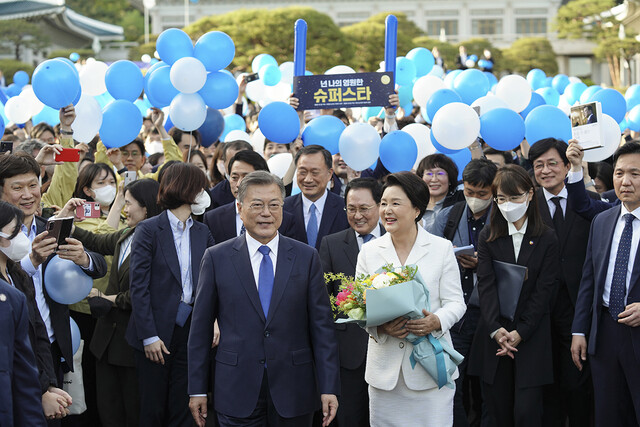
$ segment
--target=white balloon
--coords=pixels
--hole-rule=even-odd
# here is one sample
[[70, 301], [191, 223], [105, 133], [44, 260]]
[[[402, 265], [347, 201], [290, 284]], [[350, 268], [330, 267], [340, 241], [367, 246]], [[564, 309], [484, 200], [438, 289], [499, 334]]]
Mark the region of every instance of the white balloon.
[[31, 85], [26, 85], [23, 89], [19, 96], [24, 99], [27, 103], [32, 117], [36, 115], [41, 112], [44, 107], [44, 105], [36, 96]]
[[237, 130], [233, 130], [228, 133], [227, 134], [224, 139], [224, 142], [239, 140], [245, 141], [251, 143], [251, 137], [245, 131]]
[[90, 64], [96, 62], [96, 59], [92, 57], [90, 57], [86, 59], [85, 64]]
[[504, 100], [511, 109], [519, 113], [526, 108], [531, 100], [531, 87], [524, 77], [517, 75], [507, 75], [498, 82], [495, 92], [496, 96]]
[[559, 103], [557, 107], [563, 111], [567, 116], [569, 116], [571, 112], [571, 106], [567, 100], [564, 94], [562, 94], [559, 99]]
[[619, 124], [613, 118], [606, 114], [602, 114], [601, 125], [601, 131], [602, 133], [604, 146], [584, 151], [584, 161], [589, 162], [597, 162], [602, 161], [612, 156], [620, 145], [621, 141], [621, 133]]
[[267, 162], [270, 172], [282, 179], [289, 169], [290, 166], [293, 161], [293, 157], [291, 153], [281, 153], [273, 155]]
[[206, 106], [202, 98], [199, 94], [195, 94], [178, 93], [171, 102], [169, 115], [174, 126], [184, 131], [190, 131], [198, 129], [204, 122], [206, 118]]
[[151, 56], [147, 54], [143, 54], [141, 57], [141, 61], [145, 63], [150, 63], [151, 61]]
[[288, 85], [293, 85], [294, 71], [294, 63], [290, 61], [280, 64], [279, 68], [281, 72], [281, 82], [284, 82], [290, 84]]
[[458, 150], [466, 148], [470, 145], [477, 139], [480, 128], [480, 120], [475, 110], [468, 105], [460, 102], [454, 102], [445, 105], [438, 110], [433, 119], [432, 131], [437, 141], [444, 147], [453, 150]]
[[273, 101], [281, 101], [286, 102], [292, 92], [292, 85], [286, 82], [280, 81], [277, 85], [271, 86], [266, 86], [266, 91], [267, 97]]
[[28, 101], [20, 96], [15, 96], [8, 99], [4, 107], [4, 112], [7, 118], [12, 122], [16, 124], [22, 124], [28, 121], [31, 117], [31, 113]]
[[415, 81], [412, 91], [413, 97], [416, 102], [422, 109], [426, 110], [426, 105], [431, 96], [438, 90], [445, 88], [444, 81], [438, 77], [431, 75], [427, 75], [421, 77]]
[[570, 83], [576, 83], [581, 82], [583, 81], [579, 78], [575, 76], [570, 76], [569, 79]]
[[465, 63], [466, 67], [469, 68], [474, 68], [476, 64], [472, 59], [467, 59]]
[[266, 87], [261, 80], [255, 80], [247, 84], [245, 93], [248, 98], [254, 102], [258, 102], [262, 99], [266, 97]]
[[427, 126], [419, 123], [412, 123], [402, 128], [402, 131], [410, 134], [413, 138], [418, 148], [418, 153], [414, 169], [415, 169], [423, 158], [431, 154], [434, 154], [437, 150], [433, 145], [430, 137], [431, 131]]
[[472, 103], [470, 107], [480, 107], [480, 114], [481, 116], [490, 111], [496, 108], [509, 108], [508, 104], [500, 98], [492, 94], [488, 95], [479, 98]]
[[262, 153], [264, 152], [265, 141], [265, 137], [259, 128], [251, 135], [251, 140], [250, 142], [253, 147], [255, 152]]
[[170, 79], [173, 86], [180, 92], [190, 94], [195, 93], [203, 87], [207, 79], [207, 72], [205, 67], [200, 60], [194, 57], [184, 57], [179, 59], [171, 66], [170, 73]]
[[428, 75], [437, 76], [435, 77], [442, 78], [444, 75], [444, 70], [441, 66], [436, 64], [433, 67], [429, 73]]
[[79, 75], [82, 93], [93, 96], [97, 96], [106, 92], [107, 90], [105, 82], [105, 77], [108, 67], [104, 62], [93, 60], [95, 61], [89, 62], [88, 59], [85, 65]]
[[339, 151], [344, 162], [350, 167], [356, 171], [361, 171], [367, 169], [375, 163], [378, 157], [380, 143], [381, 139], [379, 134], [376, 129], [367, 123], [353, 123], [345, 128], [341, 134], [339, 140]]
[[102, 111], [98, 102], [93, 96], [83, 93], [79, 101], [75, 107], [76, 117], [72, 125], [74, 139], [80, 142], [88, 143], [98, 134], [103, 118]]
[[346, 74], [351, 74], [356, 73], [354, 69], [348, 66], [344, 65], [338, 65], [331, 68], [324, 73], [325, 75]]

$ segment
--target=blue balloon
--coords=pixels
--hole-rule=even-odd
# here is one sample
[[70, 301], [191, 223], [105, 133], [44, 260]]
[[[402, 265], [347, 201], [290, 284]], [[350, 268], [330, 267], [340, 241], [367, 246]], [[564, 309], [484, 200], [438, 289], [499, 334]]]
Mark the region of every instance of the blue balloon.
[[635, 106], [640, 105], [640, 96], [638, 96], [628, 99], [625, 98], [626, 100], [627, 107], [627, 111], [631, 111]]
[[200, 60], [208, 71], [217, 71], [225, 68], [231, 63], [235, 55], [235, 46], [233, 40], [226, 33], [218, 31], [211, 31], [201, 36], [195, 44], [194, 51], [194, 57]]
[[69, 55], [69, 59], [74, 62], [76, 62], [80, 59], [80, 55], [78, 53], [74, 52]]
[[163, 66], [153, 71], [149, 78], [147, 85], [149, 98], [153, 105], [158, 108], [162, 108], [168, 106], [176, 95], [180, 92], [172, 85], [170, 78], [170, 66]]
[[378, 117], [382, 111], [382, 107], [376, 106], [372, 106], [374, 107], [364, 107], [362, 111], [362, 116], [365, 121], [367, 121], [372, 117]]
[[75, 355], [78, 350], [80, 346], [81, 340], [81, 334], [78, 326], [72, 317], [69, 318], [70, 322], [71, 339], [72, 345], [72, 353]]
[[455, 78], [464, 70], [458, 69], [450, 71], [449, 71], [444, 78], [444, 82], [446, 87], [450, 89], [454, 90], [454, 84]]
[[80, 99], [82, 95], [82, 90], [80, 89], [77, 94], [75, 99], [72, 102], [73, 105], [76, 106]]
[[269, 140], [278, 143], [290, 143], [297, 138], [300, 130], [300, 122], [296, 110], [288, 104], [284, 102], [271, 102], [262, 109], [259, 114], [258, 119], [259, 128], [265, 137]]
[[552, 78], [552, 86], [559, 94], [563, 94], [566, 87], [570, 84], [570, 80], [569, 79], [566, 75], [562, 74], [559, 74]]
[[438, 152], [449, 155], [457, 152], [461, 150], [452, 150], [445, 147], [440, 144], [436, 139], [433, 132], [431, 132], [430, 135], [431, 142]]
[[80, 90], [80, 84], [77, 72], [74, 67], [59, 59], [52, 59], [44, 62], [37, 67], [32, 77], [32, 84], [33, 90], [37, 98], [46, 105], [58, 110], [71, 104]]
[[19, 95], [21, 91], [21, 87], [14, 83], [12, 83], [6, 87], [6, 93], [8, 97], [12, 97], [17, 96]]
[[414, 63], [416, 70], [416, 77], [421, 77], [428, 74], [431, 70], [435, 63], [435, 59], [432, 53], [427, 49], [423, 47], [418, 47], [411, 50], [407, 53], [406, 58], [410, 60]]
[[35, 125], [42, 122], [49, 124], [51, 126], [55, 126], [60, 123], [59, 116], [59, 111], [48, 106], [45, 106], [39, 113], [32, 117], [32, 123]]
[[[4, 105], [1, 101], [0, 104], [0, 121], [3, 123], [0, 125], [2, 128], [2, 132], [0, 132], [0, 134], [3, 134], [5, 128], [5, 124], [10, 122], [10, 121], [6, 116], [4, 110]], [[32, 124], [36, 124], [35, 120]]]
[[134, 102], [140, 95], [143, 90], [144, 84], [144, 78], [138, 66], [131, 61], [123, 60], [119, 60], [110, 65], [105, 74], [105, 82], [108, 92], [116, 99], [122, 99]]
[[567, 101], [571, 105], [579, 101], [581, 95], [587, 88], [586, 84], [582, 82], [575, 82], [569, 84], [565, 89], [564, 94]]
[[218, 140], [224, 129], [225, 122], [222, 114], [218, 110], [211, 108], [207, 108], [207, 114], [204, 124], [197, 130], [200, 132], [201, 140], [201, 145], [204, 147], [209, 147]]
[[411, 85], [416, 77], [416, 67], [413, 61], [405, 57], [396, 57], [396, 71], [395, 78], [396, 84], [402, 86]]
[[139, 109], [143, 117], [147, 116], [148, 114], [147, 113], [148, 111], [152, 106], [149, 102], [148, 98], [144, 97], [143, 99], [138, 99], [134, 101], [134, 105]]
[[625, 119], [627, 126], [630, 130], [635, 131], [640, 131], [640, 106], [635, 107], [629, 111], [627, 119]]
[[468, 59], [474, 61], [472, 62], [477, 62], [478, 60], [478, 59], [477, 55], [473, 54], [469, 56]]
[[169, 28], [161, 33], [158, 37], [156, 43], [156, 49], [162, 61], [170, 65], [171, 65], [179, 59], [185, 57], [189, 57], [193, 56], [193, 44], [188, 34], [181, 30], [176, 28]]
[[454, 85], [454, 89], [460, 96], [463, 102], [469, 105], [479, 98], [486, 95], [490, 89], [490, 83], [488, 79], [481, 70], [474, 69], [468, 69], [463, 71], [457, 76], [455, 78], [453, 85]]
[[273, 86], [277, 85], [280, 81], [282, 76], [281, 72], [278, 66], [273, 64], [268, 64], [261, 67], [258, 73], [260, 78], [264, 84], [264, 85], [269, 86]]
[[462, 176], [464, 169], [467, 165], [472, 159], [471, 151], [468, 149], [462, 149], [456, 151], [452, 153], [446, 154], [446, 155], [453, 160], [457, 167], [458, 171], [458, 175], [457, 179], [462, 181]]
[[491, 86], [492, 87], [498, 83], [498, 80], [496, 76], [492, 73], [488, 71], [485, 71], [483, 72], [489, 81], [489, 82]]
[[560, 95], [554, 88], [550, 87], [546, 87], [537, 90], [536, 93], [540, 94], [544, 99], [546, 104], [556, 106], [559, 104], [560, 99]]
[[541, 105], [545, 105], [546, 103], [543, 97], [539, 94], [535, 92], [532, 92], [532, 96], [530, 102], [526, 108], [522, 111], [521, 110], [520, 115], [524, 118], [522, 119], [526, 119], [527, 115], [535, 108]]
[[621, 133], [630, 128], [627, 119], [625, 119], [619, 124]]
[[333, 155], [339, 153], [339, 142], [340, 136], [346, 127], [342, 120], [332, 115], [322, 115], [310, 121], [305, 128], [302, 134], [302, 138], [304, 146], [313, 145], [318, 145], [322, 146], [326, 149]]
[[104, 93], [96, 96], [94, 96], [94, 97], [99, 104], [101, 108], [102, 109], [103, 109], [112, 102], [114, 101], [114, 98], [107, 92]]
[[481, 125], [480, 134], [483, 140], [491, 147], [500, 151], [509, 151], [520, 145], [524, 138], [525, 134], [525, 125], [524, 120], [519, 114], [512, 110], [507, 108], [495, 108], [481, 115], [480, 120]]
[[529, 71], [527, 74], [526, 78], [532, 89], [533, 90], [543, 87], [546, 76], [545, 72], [540, 69], [535, 68]]
[[[638, 84], [633, 84], [625, 91], [625, 95], [624, 95], [628, 105], [628, 110], [630, 110], [634, 107], [629, 107], [630, 102], [633, 100], [640, 100], [640, 85]], [[635, 105], [639, 104], [635, 101]]]
[[68, 64], [77, 76], [79, 77], [79, 72], [75, 65], [69, 58], [63, 57], [57, 57], [53, 59], [55, 59], [60, 60]]
[[525, 136], [529, 144], [532, 145], [541, 139], [550, 138], [560, 139], [567, 142], [572, 138], [571, 124], [567, 115], [557, 107], [548, 105], [543, 105], [535, 108], [528, 114], [525, 120]]
[[174, 127], [174, 125], [171, 119], [170, 115], [169, 114], [166, 118], [163, 128], [168, 132]]
[[224, 109], [232, 105], [237, 99], [239, 90], [237, 82], [234, 78], [223, 72], [216, 71], [208, 74], [205, 84], [198, 92], [202, 97], [207, 106], [217, 109]]
[[118, 148], [130, 143], [139, 135], [142, 125], [142, 115], [139, 109], [130, 101], [120, 99], [112, 102], [103, 109], [103, 120], [99, 131], [100, 139], [107, 148]]
[[416, 162], [418, 151], [417, 144], [411, 135], [402, 131], [393, 131], [384, 136], [379, 147], [379, 154], [380, 160], [387, 170], [392, 173], [404, 171], [410, 171]]
[[619, 123], [623, 120], [627, 111], [627, 107], [625, 98], [621, 93], [614, 89], [607, 88], [596, 92], [590, 99], [590, 101], [600, 101], [602, 108], [602, 113], [610, 116]]
[[492, 70], [493, 68], [493, 62], [485, 59], [480, 59], [478, 62], [478, 66], [484, 70]]
[[1, 114], [0, 116], [0, 134], [4, 134], [3, 133], [5, 129], [5, 122]]
[[413, 94], [412, 92], [413, 88], [413, 84], [410, 85], [398, 87], [398, 93], [400, 105], [403, 106], [411, 103], [413, 99]]
[[427, 102], [427, 113], [429, 117], [435, 117], [436, 112], [443, 106], [450, 103], [455, 102], [462, 102], [461, 98], [455, 91], [448, 89], [440, 89], [434, 92]]
[[263, 66], [268, 65], [273, 65], [278, 66], [277, 62], [273, 56], [266, 54], [259, 54], [253, 59], [251, 67], [254, 73], [257, 73]]
[[63, 260], [56, 255], [48, 262], [47, 267], [44, 273], [44, 282], [48, 295], [55, 301], [64, 305], [77, 303], [87, 297], [93, 285], [93, 280], [77, 265], [73, 262], [68, 260]]
[[580, 103], [587, 103], [595, 93], [603, 89], [601, 86], [597, 85], [594, 85], [590, 86], [581, 94], [580, 99]]
[[28, 73], [22, 70], [18, 70], [20, 71], [15, 72], [13, 76], [13, 83], [20, 87], [21, 88], [28, 84], [29, 82], [29, 77]]
[[236, 114], [231, 114], [233, 115], [225, 116], [224, 119], [225, 125], [220, 139], [223, 140], [226, 135], [233, 130], [237, 130], [246, 131], [246, 124], [244, 119], [240, 116]]

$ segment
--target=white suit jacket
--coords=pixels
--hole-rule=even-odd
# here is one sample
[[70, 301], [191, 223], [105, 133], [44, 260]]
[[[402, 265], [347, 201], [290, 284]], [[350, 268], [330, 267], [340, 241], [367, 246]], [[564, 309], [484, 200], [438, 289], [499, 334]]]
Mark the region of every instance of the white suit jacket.
[[[451, 242], [445, 239], [432, 235], [422, 228], [418, 226], [418, 235], [407, 259], [405, 265], [415, 264], [429, 289], [431, 312], [438, 316], [442, 329], [433, 333], [437, 337], [443, 336], [451, 344], [449, 329], [462, 318], [466, 310], [460, 279], [460, 273]], [[408, 388], [414, 390], [425, 390], [437, 387], [437, 383], [431, 377], [421, 366], [416, 365], [414, 370], [409, 360], [413, 347], [410, 342], [383, 334], [378, 335], [377, 328], [366, 328], [372, 337], [369, 341], [366, 368], [365, 379], [371, 386], [384, 390], [391, 390], [395, 388], [402, 367], [403, 378]], [[358, 257], [355, 276], [362, 274], [373, 274], [386, 264], [392, 264], [395, 268], [401, 265], [392, 242], [390, 232], [363, 245]], [[458, 378], [457, 370], [453, 378]]]

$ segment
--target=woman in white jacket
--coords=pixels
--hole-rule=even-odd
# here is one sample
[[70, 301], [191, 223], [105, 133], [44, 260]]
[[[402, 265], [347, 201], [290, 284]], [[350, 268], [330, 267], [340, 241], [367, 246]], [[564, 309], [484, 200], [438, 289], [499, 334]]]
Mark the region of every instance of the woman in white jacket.
[[[449, 330], [463, 315], [466, 309], [462, 292], [458, 267], [450, 241], [432, 235], [417, 225], [426, 209], [429, 199], [429, 190], [425, 183], [414, 174], [407, 172], [388, 175], [380, 205], [380, 216], [387, 233], [381, 237], [363, 245], [358, 257], [356, 275], [377, 273], [386, 263], [395, 266], [416, 265], [429, 290], [431, 312], [423, 311], [424, 318], [413, 320], [399, 318], [377, 327], [367, 329], [373, 339], [369, 339], [365, 378], [369, 386], [371, 425], [375, 427], [451, 426], [453, 422], [453, 402], [454, 390], [446, 387], [438, 389], [436, 381], [418, 364], [413, 369], [409, 359], [414, 345], [405, 340], [409, 332], [420, 337], [433, 333], [437, 338], [442, 336], [451, 344]], [[457, 370], [452, 379], [458, 377]]]

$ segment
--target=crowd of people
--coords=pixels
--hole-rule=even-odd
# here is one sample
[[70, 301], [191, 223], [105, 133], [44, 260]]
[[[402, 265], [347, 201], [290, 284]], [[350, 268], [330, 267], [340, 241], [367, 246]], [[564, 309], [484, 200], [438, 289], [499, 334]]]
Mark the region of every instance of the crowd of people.
[[[204, 146], [197, 131], [164, 130], [164, 112], [153, 108], [138, 138], [119, 148], [106, 149], [97, 136], [89, 145], [73, 141], [74, 107], [60, 109], [60, 124], [54, 128], [44, 123], [6, 128], [3, 141], [13, 142], [13, 151], [0, 155], [0, 302], [3, 334], [2, 382], [11, 392], [0, 405], [0, 425], [131, 426], [435, 426], [633, 426], [640, 420], [640, 184], [640, 143], [627, 136], [612, 159], [596, 164], [584, 164], [579, 141], [525, 141], [513, 152], [496, 151], [479, 140], [469, 148], [474, 158], [461, 170], [446, 154], [432, 154], [420, 160], [413, 171], [389, 173], [379, 161], [373, 170], [353, 171], [341, 158], [318, 145], [264, 143], [262, 150], [241, 139]], [[429, 290], [430, 309], [419, 319], [398, 318], [375, 328], [334, 323], [329, 296], [339, 293], [339, 282], [324, 283], [323, 272], [372, 275], [386, 265], [417, 267]], [[441, 387], [426, 371], [412, 362], [409, 335], [442, 337], [465, 357], [454, 375], [455, 388]], [[55, 256], [76, 263], [94, 282], [87, 299], [70, 306], [56, 302], [48, 293], [46, 268]], [[409, 111], [397, 118], [398, 95], [391, 95], [384, 119], [370, 119], [382, 135], [418, 120]], [[64, 376], [75, 370], [70, 318], [78, 325], [83, 342], [81, 387], [64, 391]], [[47, 231], [47, 219], [74, 217], [73, 233], [61, 243]], [[294, 160], [283, 178], [270, 173], [267, 159], [280, 152], [291, 152]], [[75, 162], [55, 162], [56, 153], [78, 147], [81, 158]], [[78, 215], [87, 202], [98, 202], [99, 214], [89, 218]], [[348, 109], [316, 112], [336, 115], [347, 124], [355, 120]], [[245, 119], [253, 132], [257, 127], [257, 115], [252, 110]], [[81, 400], [87, 408], [74, 411]], [[301, 112], [301, 129], [308, 117]]]

